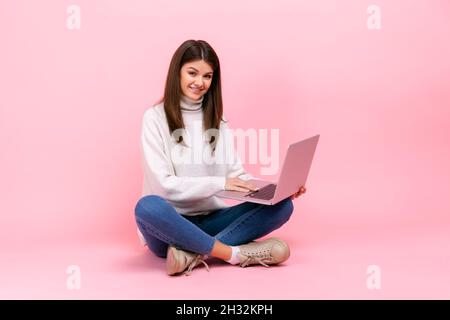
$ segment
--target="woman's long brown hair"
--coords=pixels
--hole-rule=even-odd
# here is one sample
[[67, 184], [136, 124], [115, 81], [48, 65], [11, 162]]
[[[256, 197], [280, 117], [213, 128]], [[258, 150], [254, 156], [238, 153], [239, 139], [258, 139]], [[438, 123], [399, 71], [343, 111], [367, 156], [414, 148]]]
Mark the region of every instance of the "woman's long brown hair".
[[[203, 109], [203, 130], [214, 129], [219, 129], [223, 114], [223, 108], [221, 88], [221, 82], [220, 65], [218, 57], [214, 50], [206, 41], [200, 40], [187, 40], [176, 50], [171, 60], [165, 86], [164, 96], [158, 103], [164, 102], [164, 108], [170, 132], [171, 135], [176, 129], [185, 128], [180, 107], [180, 99], [182, 93], [180, 83], [180, 71], [182, 66], [186, 63], [199, 60], [203, 60], [210, 65], [213, 70], [213, 76], [211, 84], [206, 94], [204, 95], [202, 103]], [[211, 136], [209, 142], [214, 150], [218, 137]], [[184, 140], [181, 135], [177, 142], [178, 144]]]

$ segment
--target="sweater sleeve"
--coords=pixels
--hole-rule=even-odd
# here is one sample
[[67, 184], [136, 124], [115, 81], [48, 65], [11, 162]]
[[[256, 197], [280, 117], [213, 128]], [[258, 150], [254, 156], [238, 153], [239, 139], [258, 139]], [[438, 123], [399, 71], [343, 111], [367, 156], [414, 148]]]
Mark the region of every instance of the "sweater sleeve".
[[[183, 177], [176, 176], [169, 156], [164, 152], [163, 141], [163, 137], [158, 128], [155, 117], [149, 112], [145, 112], [141, 137], [141, 146], [144, 159], [144, 164], [147, 173], [151, 175], [151, 183], [157, 194], [168, 200], [177, 202], [184, 201], [194, 201], [211, 197], [216, 193], [225, 189], [226, 178], [219, 176]], [[150, 109], [149, 111], [155, 111]]]

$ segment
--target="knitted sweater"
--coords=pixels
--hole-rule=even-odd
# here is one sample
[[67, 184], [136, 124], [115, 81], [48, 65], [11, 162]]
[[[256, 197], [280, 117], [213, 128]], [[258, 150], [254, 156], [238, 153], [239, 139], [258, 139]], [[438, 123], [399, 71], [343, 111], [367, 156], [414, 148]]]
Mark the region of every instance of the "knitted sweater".
[[170, 135], [163, 102], [146, 110], [143, 117], [141, 140], [141, 150], [144, 176], [142, 196], [149, 195], [159, 195], [167, 201], [180, 213], [184, 215], [200, 215], [229, 206], [213, 194], [225, 188], [226, 178], [238, 177], [244, 180], [255, 179], [250, 174], [246, 173], [239, 158], [234, 149], [233, 137], [226, 122], [221, 121], [217, 143], [213, 154], [209, 141], [209, 137], [203, 133], [203, 111], [202, 107], [203, 97], [195, 102], [182, 94], [180, 102], [180, 106], [185, 127], [183, 134], [183, 143], [176, 144], [176, 140], [179, 135]]

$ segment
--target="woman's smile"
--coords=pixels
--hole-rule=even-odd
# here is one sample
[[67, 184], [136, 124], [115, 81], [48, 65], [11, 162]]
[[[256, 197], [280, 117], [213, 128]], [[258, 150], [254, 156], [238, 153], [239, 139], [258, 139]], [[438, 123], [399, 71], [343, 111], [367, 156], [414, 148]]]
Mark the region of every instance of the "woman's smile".
[[198, 94], [202, 92], [204, 90], [201, 90], [201, 89], [190, 86], [189, 89], [196, 94]]

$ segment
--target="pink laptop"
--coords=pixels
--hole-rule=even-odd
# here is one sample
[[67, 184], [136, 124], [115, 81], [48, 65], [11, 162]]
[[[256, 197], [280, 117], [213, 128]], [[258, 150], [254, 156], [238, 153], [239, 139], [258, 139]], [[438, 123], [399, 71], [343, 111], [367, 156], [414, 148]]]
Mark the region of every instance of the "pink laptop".
[[289, 145], [287, 151], [281, 170], [277, 184], [269, 181], [253, 179], [248, 181], [260, 189], [256, 191], [243, 192], [227, 190], [221, 191], [215, 194], [215, 196], [243, 201], [272, 205], [292, 195], [298, 191], [301, 186], [305, 186], [320, 135], [316, 135], [309, 138]]

